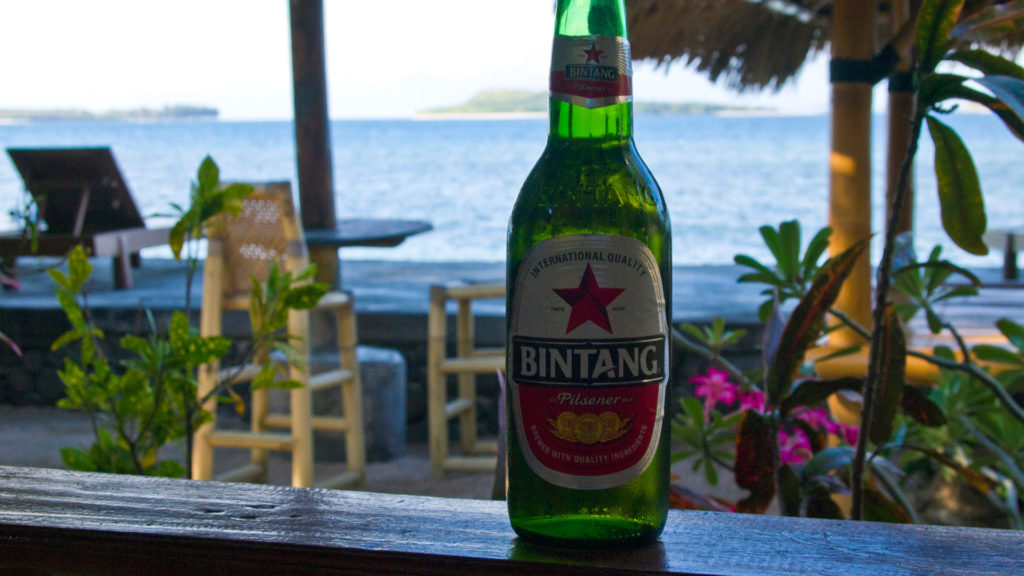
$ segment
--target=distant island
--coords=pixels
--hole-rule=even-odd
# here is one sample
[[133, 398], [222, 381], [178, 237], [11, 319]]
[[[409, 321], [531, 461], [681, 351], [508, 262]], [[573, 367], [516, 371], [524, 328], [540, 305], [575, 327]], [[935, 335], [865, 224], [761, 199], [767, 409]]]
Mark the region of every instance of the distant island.
[[82, 109], [0, 109], [0, 122], [88, 121], [105, 120], [126, 120], [130, 121], [159, 120], [179, 120], [216, 119], [219, 114], [218, 109], [210, 107], [187, 105], [172, 105], [157, 109], [145, 108], [117, 110], [113, 110], [102, 112], [93, 112]]
[[[549, 94], [545, 92], [538, 92], [518, 90], [493, 90], [480, 92], [464, 103], [453, 106], [429, 109], [421, 112], [420, 117], [472, 116], [477, 115], [542, 115], [547, 113]], [[646, 115], [699, 115], [749, 113], [770, 113], [772, 110], [703, 103], [645, 102], [634, 102], [634, 113]]]

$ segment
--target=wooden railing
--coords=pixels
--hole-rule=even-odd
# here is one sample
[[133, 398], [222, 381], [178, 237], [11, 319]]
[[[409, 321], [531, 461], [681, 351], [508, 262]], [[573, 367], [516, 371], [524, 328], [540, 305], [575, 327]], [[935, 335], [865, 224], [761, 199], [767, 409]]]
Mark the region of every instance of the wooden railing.
[[571, 550], [530, 544], [516, 537], [508, 524], [504, 504], [498, 502], [202, 482], [0, 467], [0, 575], [74, 574], [78, 575], [211, 574], [432, 574], [490, 576], [501, 574], [586, 574], [816, 575], [979, 574], [1004, 576], [1024, 573], [1024, 534], [1012, 531], [815, 520], [733, 514], [671, 511], [665, 533], [656, 544], [630, 549]]

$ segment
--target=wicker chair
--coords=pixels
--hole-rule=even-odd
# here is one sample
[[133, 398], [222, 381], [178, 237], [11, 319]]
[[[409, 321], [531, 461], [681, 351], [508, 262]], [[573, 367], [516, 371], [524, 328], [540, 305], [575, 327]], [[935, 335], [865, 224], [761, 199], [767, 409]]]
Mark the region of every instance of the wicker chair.
[[[217, 480], [234, 481], [265, 480], [267, 472], [267, 451], [291, 451], [292, 485], [298, 487], [340, 487], [361, 483], [365, 473], [365, 445], [359, 372], [356, 360], [356, 320], [351, 294], [329, 291], [314, 310], [332, 310], [336, 313], [340, 368], [312, 376], [308, 373], [309, 311], [293, 311], [289, 316], [287, 332], [301, 337], [293, 343], [298, 353], [306, 359], [305, 368], [289, 367], [290, 377], [304, 384], [301, 388], [289, 390], [289, 413], [270, 413], [267, 389], [253, 390], [251, 396], [251, 431], [219, 430], [215, 419], [196, 430], [193, 466], [195, 480], [214, 479], [214, 447], [251, 449], [251, 464], [217, 476]], [[255, 191], [244, 200], [242, 212], [210, 227], [208, 254], [204, 266], [204, 281], [200, 333], [205, 336], [222, 334], [223, 311], [248, 309], [252, 278], [266, 280], [272, 261], [296, 275], [309, 264], [302, 230], [293, 207], [291, 188], [288, 182], [255, 184]], [[314, 483], [313, 431], [344, 432], [346, 442], [347, 471], [337, 476]], [[312, 406], [313, 392], [340, 386], [343, 416], [314, 416]], [[215, 364], [207, 364], [200, 370], [198, 392], [200, 398], [207, 396], [221, 378], [232, 377]], [[259, 366], [246, 366], [235, 382], [250, 380], [259, 370]], [[216, 415], [216, 402], [211, 398], [204, 407], [212, 414]], [[275, 433], [270, 429], [286, 429]]]
[[[430, 455], [433, 476], [440, 479], [448, 471], [493, 471], [497, 463], [497, 443], [493, 441], [480, 441], [477, 436], [476, 377], [481, 374], [494, 374], [505, 369], [504, 349], [477, 348], [474, 340], [472, 304], [474, 300], [505, 298], [505, 283], [435, 285], [431, 287], [428, 320], [428, 420]], [[447, 321], [446, 304], [455, 301], [458, 307], [455, 331], [455, 356], [447, 357]], [[462, 456], [449, 456], [448, 422], [455, 418], [459, 419], [459, 437]], [[448, 381], [450, 376], [455, 376], [457, 381], [457, 398], [448, 400]]]

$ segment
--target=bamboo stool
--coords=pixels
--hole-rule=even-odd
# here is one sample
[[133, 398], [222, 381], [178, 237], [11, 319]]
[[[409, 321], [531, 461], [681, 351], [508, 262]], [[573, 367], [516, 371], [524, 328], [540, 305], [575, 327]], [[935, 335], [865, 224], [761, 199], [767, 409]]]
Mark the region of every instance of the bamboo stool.
[[[333, 487], [350, 486], [364, 480], [366, 463], [361, 391], [356, 354], [357, 337], [354, 304], [351, 294], [336, 291], [325, 294], [315, 310], [328, 310], [336, 313], [340, 367], [317, 375], [309, 375], [309, 310], [290, 312], [287, 333], [300, 337], [292, 343], [303, 363], [302, 367], [289, 367], [289, 376], [304, 385], [289, 391], [289, 412], [270, 413], [267, 389], [253, 390], [251, 394], [251, 431], [221, 430], [216, 427], [216, 398], [208, 399], [203, 407], [215, 417], [196, 431], [193, 461], [193, 478], [199, 480], [213, 480], [214, 447], [251, 449], [250, 464], [220, 475], [215, 479], [225, 481], [257, 481], [266, 479], [268, 450], [291, 451], [292, 485], [296, 487]], [[243, 209], [239, 215], [225, 217], [210, 227], [208, 253], [204, 266], [204, 281], [200, 331], [203, 337], [222, 334], [222, 313], [227, 310], [247, 310], [253, 277], [265, 282], [273, 260], [295, 276], [309, 264], [301, 226], [294, 211], [290, 182], [255, 184], [255, 191], [243, 201]], [[341, 432], [345, 434], [347, 470], [340, 475], [314, 482], [313, 431]], [[198, 396], [203, 399], [222, 379], [231, 378], [234, 384], [250, 380], [261, 370], [259, 365], [246, 366], [240, 374], [228, 373], [212, 362], [199, 370]], [[314, 416], [312, 407], [313, 392], [340, 386], [343, 416]], [[275, 433], [270, 429], [286, 429]]]
[[[431, 286], [428, 320], [428, 339], [427, 394], [430, 455], [433, 476], [440, 479], [448, 471], [494, 471], [497, 464], [497, 441], [480, 441], [477, 437], [476, 381], [477, 374], [492, 374], [505, 370], [505, 354], [503, 349], [476, 348], [474, 338], [472, 304], [473, 300], [505, 298], [505, 283], [453, 284]], [[447, 319], [446, 306], [449, 301], [457, 302], [455, 338], [455, 357], [447, 357]], [[459, 433], [462, 456], [449, 456], [448, 421], [459, 418]], [[455, 376], [457, 381], [457, 397], [449, 402], [447, 390], [448, 376]]]

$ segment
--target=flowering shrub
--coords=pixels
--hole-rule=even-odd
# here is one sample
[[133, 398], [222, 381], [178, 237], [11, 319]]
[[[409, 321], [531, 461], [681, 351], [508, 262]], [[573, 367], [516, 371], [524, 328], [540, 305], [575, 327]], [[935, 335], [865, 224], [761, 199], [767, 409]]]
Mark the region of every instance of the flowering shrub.
[[[904, 472], [893, 460], [912, 452], [953, 471], [995, 503], [1015, 528], [1024, 528], [1024, 446], [1019, 439], [1024, 436], [1024, 326], [1006, 317], [995, 324], [1006, 340], [1002, 345], [969, 346], [957, 329], [939, 316], [936, 305], [946, 299], [976, 294], [977, 277], [932, 253], [926, 262], [918, 262], [909, 242], [899, 242], [898, 219], [908, 195], [913, 164], [925, 125], [933, 142], [937, 190], [944, 231], [957, 246], [972, 254], [984, 254], [987, 219], [978, 175], [969, 151], [955, 131], [940, 119], [954, 110], [961, 99], [990, 109], [1018, 139], [1024, 140], [1024, 67], [984, 47], [1001, 47], [1024, 26], [1024, 1], [1000, 2], [979, 10], [963, 0], [922, 0], [903, 30], [893, 31], [892, 43], [914, 42], [911, 69], [914, 109], [906, 118], [910, 128], [905, 154], [894, 185], [874, 290], [873, 327], [861, 326], [833, 305], [855, 262], [866, 253], [867, 237], [819, 265], [832, 233], [827, 227], [812, 238], [802, 257], [799, 223], [785, 222], [777, 229], [765, 225], [760, 232], [777, 263], [768, 266], [747, 255], [737, 255], [734, 262], [751, 270], [738, 280], [767, 284], [758, 317], [766, 323], [763, 373], [747, 377], [721, 355], [723, 348], [739, 339], [717, 319], [709, 331], [686, 325], [672, 332], [676, 346], [707, 357], [723, 373], [711, 372], [693, 379], [695, 397], [683, 399], [683, 411], [673, 422], [674, 439], [683, 449], [674, 458], [693, 458], [695, 470], [702, 466], [710, 483], [717, 483], [717, 468], [731, 468], [736, 485], [751, 494], [734, 505], [737, 511], [763, 513], [777, 496], [782, 514], [905, 522], [915, 520], [915, 513], [899, 482]], [[866, 373], [854, 378], [822, 381], [805, 361], [807, 352], [825, 333], [826, 315], [862, 336], [868, 348]], [[900, 322], [922, 312], [932, 333], [949, 331], [956, 346], [923, 351], [909, 348]], [[835, 393], [852, 395], [860, 406], [860, 431], [840, 426], [819, 409], [822, 402]], [[931, 391], [906, 385], [906, 360], [911, 355], [936, 366], [943, 373]], [[740, 396], [762, 390], [763, 409], [740, 408]], [[974, 77], [937, 71], [948, 62], [973, 71]], [[780, 304], [793, 298], [799, 301], [787, 318], [781, 318]], [[841, 509], [833, 495], [850, 494], [848, 510]], [[968, 279], [968, 285], [946, 283], [954, 274]]]
[[[776, 433], [779, 449], [779, 458], [783, 464], [803, 465], [814, 456], [814, 446], [811, 441], [812, 437], [824, 436], [827, 445], [835, 446], [841, 444], [856, 446], [859, 428], [838, 423], [825, 408], [817, 406], [805, 406], [793, 411], [788, 425], [781, 426]], [[729, 381], [729, 372], [711, 366], [706, 373], [693, 376], [689, 381], [695, 398], [703, 399], [703, 423], [705, 427], [720, 423], [734, 423], [749, 411], [762, 416], [766, 415], [766, 400], [764, 392], [752, 386], [744, 391], [740, 385]], [[688, 411], [684, 410], [677, 422], [678, 427], [692, 426]], [[717, 483], [717, 475], [713, 475], [707, 479], [713, 483]], [[683, 442], [688, 436], [683, 433]]]

